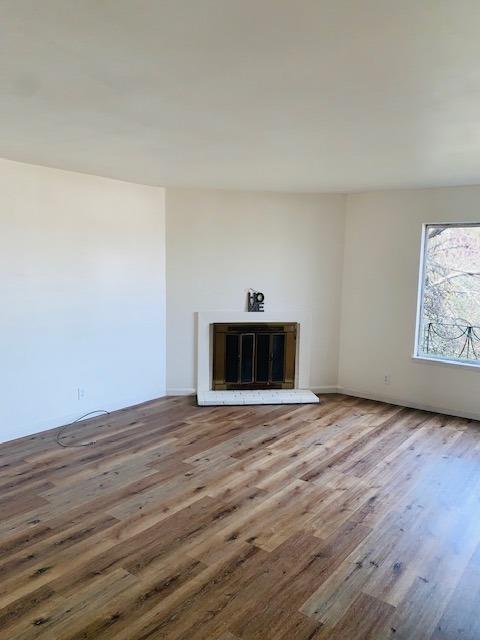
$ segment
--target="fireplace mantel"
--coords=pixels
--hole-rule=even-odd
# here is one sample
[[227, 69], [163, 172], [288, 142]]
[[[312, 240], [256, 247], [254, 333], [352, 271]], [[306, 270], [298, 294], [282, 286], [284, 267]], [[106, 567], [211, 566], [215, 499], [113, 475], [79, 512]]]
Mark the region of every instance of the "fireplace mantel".
[[258, 322], [275, 322], [286, 323], [290, 322], [298, 324], [295, 384], [295, 389], [310, 389], [310, 373], [311, 313], [307, 311], [298, 311], [261, 312], [257, 313], [237, 311], [213, 311], [201, 311], [196, 313], [197, 337], [197, 392], [211, 391], [212, 387], [212, 363], [213, 359], [212, 346], [212, 324], [217, 323]]

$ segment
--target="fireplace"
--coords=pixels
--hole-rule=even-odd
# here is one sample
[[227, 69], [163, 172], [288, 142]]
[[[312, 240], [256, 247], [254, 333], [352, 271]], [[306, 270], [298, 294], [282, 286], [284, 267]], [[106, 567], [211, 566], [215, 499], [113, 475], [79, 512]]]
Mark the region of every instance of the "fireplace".
[[295, 364], [297, 348], [297, 323], [253, 322], [241, 323], [213, 323], [213, 375], [212, 386], [214, 390], [283, 389], [293, 389], [295, 385]]
[[[197, 372], [196, 381], [197, 401], [199, 406], [286, 404], [318, 403], [319, 399], [310, 389], [310, 372], [312, 321], [311, 313], [306, 310], [290, 310], [283, 311], [268, 311], [260, 313], [218, 310], [200, 311], [196, 313], [197, 359]], [[264, 334], [286, 334], [284, 340], [276, 339], [270, 350], [270, 338], [268, 342], [268, 371], [272, 373], [265, 381], [265, 372], [260, 369], [258, 378], [256, 364], [259, 359], [259, 348], [256, 353], [252, 351], [257, 345], [257, 331]], [[237, 366], [231, 366], [232, 382], [227, 380], [225, 374], [225, 355], [226, 337], [229, 333], [244, 334], [254, 334], [253, 347], [251, 351], [248, 337], [243, 345], [234, 339], [229, 346], [234, 348], [233, 353], [237, 359]], [[279, 361], [283, 364], [283, 380], [276, 380], [282, 370], [273, 365]], [[243, 364], [243, 383], [240, 359], [244, 353], [249, 356]], [[262, 345], [267, 345], [267, 338], [260, 338], [260, 352]], [[216, 332], [215, 328], [223, 326], [225, 330]], [[254, 378], [252, 382], [245, 381], [246, 376]], [[247, 367], [250, 352], [252, 365]], [[222, 341], [225, 354], [221, 357]], [[280, 358], [283, 344], [284, 356]], [[216, 341], [217, 348], [213, 348]]]

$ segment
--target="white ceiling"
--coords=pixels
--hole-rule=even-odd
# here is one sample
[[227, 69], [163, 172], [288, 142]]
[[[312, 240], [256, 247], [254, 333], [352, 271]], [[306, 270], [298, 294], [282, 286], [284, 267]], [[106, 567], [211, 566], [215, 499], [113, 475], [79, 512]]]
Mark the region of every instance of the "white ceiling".
[[353, 191], [382, 188], [480, 183], [480, 1], [458, 0], [3, 0], [0, 4], [0, 155], [8, 158], [150, 184], [293, 191]]

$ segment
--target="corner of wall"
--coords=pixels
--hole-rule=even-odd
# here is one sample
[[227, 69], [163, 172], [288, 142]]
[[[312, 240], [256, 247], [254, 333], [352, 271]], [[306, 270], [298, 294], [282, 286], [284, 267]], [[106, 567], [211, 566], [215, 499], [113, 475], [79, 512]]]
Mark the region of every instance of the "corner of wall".
[[346, 260], [347, 250], [348, 228], [348, 221], [349, 203], [351, 196], [350, 194], [343, 194], [343, 241], [342, 245], [343, 249], [341, 265], [340, 288], [339, 317], [339, 335], [338, 342], [337, 367], [336, 388], [339, 389], [341, 385], [342, 375], [342, 362], [343, 340], [343, 324], [345, 302], [344, 298], [345, 292], [345, 282]]

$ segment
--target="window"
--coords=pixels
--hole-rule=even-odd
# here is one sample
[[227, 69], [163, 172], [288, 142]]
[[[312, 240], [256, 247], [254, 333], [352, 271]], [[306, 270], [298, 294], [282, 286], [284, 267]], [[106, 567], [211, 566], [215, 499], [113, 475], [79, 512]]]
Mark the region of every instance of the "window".
[[447, 361], [480, 364], [480, 224], [430, 224], [424, 226], [422, 270], [420, 284], [416, 355], [421, 356]]

